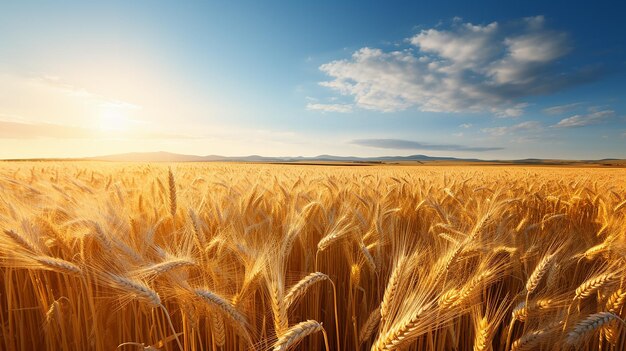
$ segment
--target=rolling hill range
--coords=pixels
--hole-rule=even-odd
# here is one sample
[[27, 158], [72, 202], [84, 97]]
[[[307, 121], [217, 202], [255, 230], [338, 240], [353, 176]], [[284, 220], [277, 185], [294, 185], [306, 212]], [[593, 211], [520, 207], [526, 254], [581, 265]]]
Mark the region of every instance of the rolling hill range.
[[268, 163], [385, 163], [407, 163], [411, 164], [428, 163], [462, 163], [485, 164], [508, 164], [531, 165], [564, 165], [615, 166], [619, 167], [626, 166], [626, 159], [576, 160], [540, 159], [535, 158], [512, 160], [485, 160], [473, 158], [436, 157], [419, 154], [407, 156], [391, 156], [365, 157], [322, 155], [311, 157], [269, 157], [257, 155], [241, 156], [232, 157], [228, 156], [212, 155], [203, 156], [180, 154], [165, 152], [148, 152], [146, 153], [127, 153], [85, 158], [85, 160], [136, 162], [245, 162]]
[[292, 164], [365, 165], [370, 164], [405, 164], [409, 165], [434, 164], [503, 165], [585, 166], [606, 167], [626, 167], [626, 159], [609, 158], [596, 160], [576, 160], [542, 159], [533, 158], [512, 160], [492, 160], [472, 158], [438, 157], [419, 154], [406, 156], [386, 156], [364, 157], [327, 155], [325, 154], [312, 157], [297, 156], [293, 157], [272, 157], [256, 155], [243, 156], [199, 155], [180, 154], [161, 151], [159, 152], [139, 152], [115, 154], [81, 158], [48, 158], [26, 159], [8, 159], [4, 161], [99, 161], [122, 162], [234, 162]]

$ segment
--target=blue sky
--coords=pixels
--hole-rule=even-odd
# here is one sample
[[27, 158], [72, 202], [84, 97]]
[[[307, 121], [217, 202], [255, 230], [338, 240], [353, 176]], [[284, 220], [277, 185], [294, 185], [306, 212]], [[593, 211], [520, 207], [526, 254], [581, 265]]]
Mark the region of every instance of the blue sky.
[[624, 6], [617, 2], [516, 1], [436, 2], [395, 1], [235, 2], [221, 3], [136, 1], [95, 3], [91, 2], [0, 2], [0, 158], [85, 156], [134, 151], [166, 151], [194, 154], [305, 156], [326, 154], [366, 156], [424, 154], [444, 156], [491, 158], [626, 158], [626, 58]]

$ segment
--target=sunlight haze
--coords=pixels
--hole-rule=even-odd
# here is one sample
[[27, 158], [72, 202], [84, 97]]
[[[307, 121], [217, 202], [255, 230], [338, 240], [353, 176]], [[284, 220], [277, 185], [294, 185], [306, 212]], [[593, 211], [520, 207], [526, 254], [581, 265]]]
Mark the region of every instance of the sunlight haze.
[[506, 7], [494, 2], [444, 4], [405, 2], [386, 3], [336, 2], [188, 2], [181, 4], [162, 2], [41, 2], [22, 1], [0, 3], [0, 158], [79, 157], [119, 153], [164, 151], [200, 155], [314, 156], [321, 154], [368, 156], [421, 154], [489, 159], [540, 158], [588, 159], [624, 158], [626, 147], [626, 55], [622, 34], [624, 30], [619, 3], [519, 2]]

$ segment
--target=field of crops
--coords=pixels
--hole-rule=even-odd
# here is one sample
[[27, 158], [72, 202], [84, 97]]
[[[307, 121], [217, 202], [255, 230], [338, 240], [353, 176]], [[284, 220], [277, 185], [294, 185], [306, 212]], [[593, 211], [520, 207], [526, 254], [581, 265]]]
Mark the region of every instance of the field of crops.
[[164, 164], [62, 162], [0, 162], [0, 350], [434, 350], [626, 350], [625, 312], [626, 290], [626, 173], [625, 169], [449, 166], [387, 166], [347, 167], [196, 163]]

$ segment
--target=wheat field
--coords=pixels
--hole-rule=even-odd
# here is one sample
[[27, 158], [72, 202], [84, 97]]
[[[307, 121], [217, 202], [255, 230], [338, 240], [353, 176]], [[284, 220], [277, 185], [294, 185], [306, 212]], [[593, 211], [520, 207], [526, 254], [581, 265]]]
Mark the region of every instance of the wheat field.
[[624, 321], [626, 294], [626, 170], [593, 168], [438, 166], [386, 166], [350, 167], [188, 163], [168, 164], [61, 162], [3, 162], [0, 167], [0, 350], [484, 350], [626, 350]]

